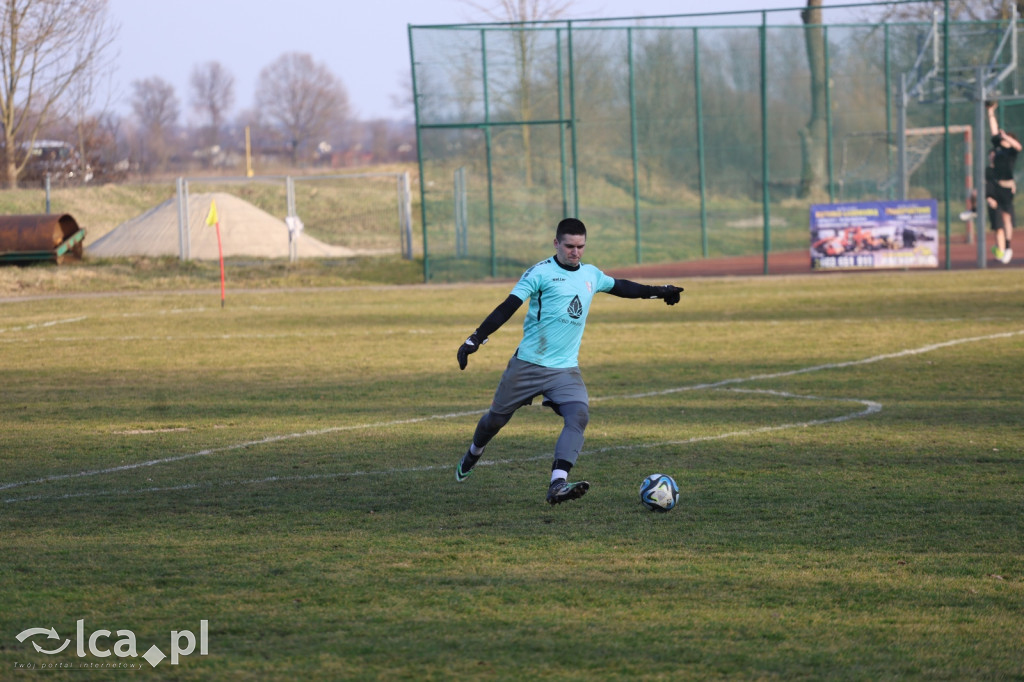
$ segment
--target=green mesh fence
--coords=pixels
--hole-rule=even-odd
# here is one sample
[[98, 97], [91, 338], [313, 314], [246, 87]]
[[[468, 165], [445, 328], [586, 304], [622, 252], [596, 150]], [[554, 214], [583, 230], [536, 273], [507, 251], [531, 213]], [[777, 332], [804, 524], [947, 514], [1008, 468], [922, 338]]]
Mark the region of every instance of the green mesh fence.
[[[1018, 90], [1016, 26], [1005, 22], [952, 22], [932, 21], [883, 24], [826, 23], [805, 27], [797, 10], [789, 12], [453, 26], [411, 26], [409, 30], [420, 154], [425, 278], [437, 281], [519, 276], [523, 268], [550, 254], [553, 226], [564, 216], [579, 216], [589, 227], [588, 260], [606, 267], [758, 254], [773, 252], [807, 249], [810, 204], [901, 198], [934, 198], [940, 201], [940, 220], [951, 230], [944, 213], [959, 214], [974, 182], [972, 163], [978, 135], [978, 83], [985, 84], [985, 98], [999, 97], [1004, 127], [1022, 129], [1024, 109], [1014, 105]], [[954, 223], [958, 238], [964, 239], [964, 224]]]

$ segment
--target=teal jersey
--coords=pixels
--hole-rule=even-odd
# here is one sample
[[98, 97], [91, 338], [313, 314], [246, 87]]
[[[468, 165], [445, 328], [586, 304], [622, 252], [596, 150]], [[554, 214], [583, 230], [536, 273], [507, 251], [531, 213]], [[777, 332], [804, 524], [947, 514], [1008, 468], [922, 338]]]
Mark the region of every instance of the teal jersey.
[[578, 366], [578, 354], [591, 302], [596, 292], [608, 292], [614, 285], [615, 280], [594, 266], [582, 264], [575, 270], [565, 269], [552, 257], [535, 265], [526, 271], [510, 293], [523, 301], [530, 300], [523, 327], [524, 333], [516, 355], [523, 361], [550, 368], [569, 368]]

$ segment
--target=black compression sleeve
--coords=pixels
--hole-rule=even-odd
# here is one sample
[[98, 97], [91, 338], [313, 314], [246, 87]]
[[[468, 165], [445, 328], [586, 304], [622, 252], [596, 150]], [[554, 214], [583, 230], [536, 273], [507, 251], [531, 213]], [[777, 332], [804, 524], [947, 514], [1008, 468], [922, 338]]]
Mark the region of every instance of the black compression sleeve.
[[476, 335], [482, 340], [486, 339], [512, 317], [523, 303], [522, 299], [510, 294], [505, 300], [494, 309], [476, 330]]
[[629, 280], [621, 279], [615, 279], [614, 286], [607, 292], [613, 295], [624, 298], [653, 298], [658, 296], [658, 287], [640, 284]]

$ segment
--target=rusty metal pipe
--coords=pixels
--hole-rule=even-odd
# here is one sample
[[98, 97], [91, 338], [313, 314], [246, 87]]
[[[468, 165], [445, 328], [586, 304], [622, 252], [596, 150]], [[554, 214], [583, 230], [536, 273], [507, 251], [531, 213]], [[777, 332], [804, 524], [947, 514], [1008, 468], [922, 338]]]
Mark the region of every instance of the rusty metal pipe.
[[[81, 228], [70, 214], [37, 214], [35, 215], [14, 215], [0, 216], [0, 257], [8, 261], [18, 260], [18, 254], [26, 254], [26, 260], [36, 260], [41, 252], [51, 252], [55, 260], [60, 260], [59, 256], [70, 255], [76, 257], [81, 257]], [[60, 247], [74, 237], [76, 244], [66, 255]]]

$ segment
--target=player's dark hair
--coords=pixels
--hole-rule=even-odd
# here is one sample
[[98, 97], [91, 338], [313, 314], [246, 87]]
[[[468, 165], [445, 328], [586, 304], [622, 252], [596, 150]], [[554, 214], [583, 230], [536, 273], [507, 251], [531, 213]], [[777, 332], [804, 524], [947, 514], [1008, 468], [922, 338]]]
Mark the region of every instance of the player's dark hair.
[[585, 225], [581, 220], [574, 218], [565, 218], [558, 223], [555, 237], [559, 242], [564, 235], [581, 235], [585, 237], [587, 233]]

